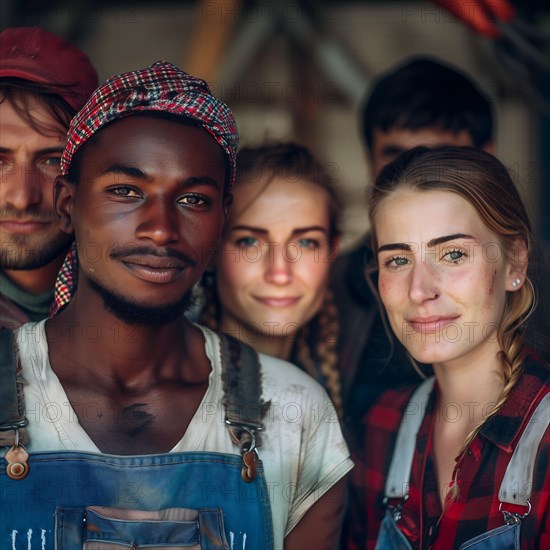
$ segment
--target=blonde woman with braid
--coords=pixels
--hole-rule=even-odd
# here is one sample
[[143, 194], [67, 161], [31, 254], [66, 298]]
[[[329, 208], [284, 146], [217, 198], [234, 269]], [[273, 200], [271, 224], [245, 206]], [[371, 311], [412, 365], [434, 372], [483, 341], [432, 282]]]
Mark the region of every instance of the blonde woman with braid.
[[550, 369], [523, 344], [522, 332], [536, 301], [527, 265], [533, 244], [529, 221], [519, 195], [504, 166], [489, 154], [468, 148], [416, 149], [402, 155], [380, 173], [371, 192], [369, 205], [379, 272], [378, 289], [392, 330], [415, 360], [433, 365], [434, 376], [416, 388], [391, 390], [383, 394], [365, 418], [365, 466], [355, 484], [362, 487], [366, 512], [356, 529], [350, 548], [403, 549], [541, 549], [550, 547], [550, 466], [549, 461]]
[[202, 314], [200, 322], [216, 330], [222, 330], [252, 345], [257, 351], [293, 362], [319, 381], [327, 390], [339, 414], [341, 410], [340, 385], [335, 348], [338, 330], [336, 310], [327, 286], [330, 267], [337, 251], [339, 241], [338, 220], [341, 210], [328, 169], [317, 161], [307, 149], [294, 143], [281, 143], [240, 150], [237, 161], [237, 177], [232, 208], [214, 269], [203, 280], [207, 305]]

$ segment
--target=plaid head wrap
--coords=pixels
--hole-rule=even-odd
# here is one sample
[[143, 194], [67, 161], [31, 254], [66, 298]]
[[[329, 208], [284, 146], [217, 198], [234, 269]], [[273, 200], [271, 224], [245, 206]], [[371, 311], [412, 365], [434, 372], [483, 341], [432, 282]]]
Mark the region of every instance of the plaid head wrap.
[[[98, 131], [110, 122], [136, 113], [156, 111], [183, 117], [195, 121], [210, 134], [222, 148], [228, 159], [229, 173], [226, 183], [226, 189], [230, 190], [234, 184], [236, 172], [236, 153], [238, 142], [238, 135], [235, 120], [229, 108], [222, 102], [213, 97], [205, 81], [194, 77], [182, 71], [172, 64], [160, 61], [145, 69], [125, 73], [111, 77], [93, 93], [89, 100], [73, 119], [68, 132], [67, 143], [61, 161], [61, 174], [67, 175], [74, 156], [78, 149]], [[51, 312], [52, 316], [71, 301], [77, 286], [77, 259], [76, 246], [73, 244], [57, 278], [55, 286], [55, 297]]]
[[182, 71], [170, 63], [159, 61], [147, 68], [114, 76], [109, 79], [93, 93], [89, 100], [73, 119], [68, 132], [67, 143], [61, 161], [61, 174], [67, 175], [72, 160], [77, 150], [99, 130], [112, 121], [140, 112], [157, 111], [184, 117], [195, 121], [212, 135], [228, 157], [230, 172], [226, 186], [231, 189], [235, 180], [236, 155], [238, 136], [235, 120], [229, 108], [222, 102], [213, 97], [205, 81], [194, 77]]

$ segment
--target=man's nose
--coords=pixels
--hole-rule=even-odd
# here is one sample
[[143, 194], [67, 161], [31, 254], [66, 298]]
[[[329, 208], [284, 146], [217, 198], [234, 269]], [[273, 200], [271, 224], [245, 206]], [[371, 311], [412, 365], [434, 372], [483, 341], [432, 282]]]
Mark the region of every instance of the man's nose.
[[179, 236], [178, 214], [176, 211], [176, 206], [170, 201], [164, 200], [160, 198], [149, 198], [147, 202], [140, 210], [141, 221], [140, 221], [136, 231], [136, 237], [149, 239], [159, 246], [178, 240]]
[[40, 205], [44, 197], [44, 193], [48, 191], [53, 194], [53, 180], [50, 185], [41, 178], [39, 173], [35, 166], [22, 162], [5, 167], [2, 176], [2, 186], [5, 190], [4, 196], [4, 200], [6, 204], [20, 211], [24, 211]]

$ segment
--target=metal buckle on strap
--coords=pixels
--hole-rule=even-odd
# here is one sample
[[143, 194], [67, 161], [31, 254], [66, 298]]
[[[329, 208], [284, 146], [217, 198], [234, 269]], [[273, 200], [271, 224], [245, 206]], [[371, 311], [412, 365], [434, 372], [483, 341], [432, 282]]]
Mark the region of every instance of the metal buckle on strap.
[[242, 430], [246, 432], [250, 435], [251, 440], [249, 445], [245, 447], [240, 447], [241, 455], [249, 451], [255, 450], [256, 446], [255, 428], [251, 427], [248, 425], [241, 423], [233, 422], [227, 419], [226, 418], [225, 423], [233, 428]]
[[[256, 478], [259, 459], [256, 449], [256, 443], [255, 430], [242, 423], [231, 422], [226, 419], [226, 423], [230, 426], [230, 431], [235, 430], [242, 430], [241, 435], [235, 433], [234, 436], [239, 447], [243, 464], [241, 471], [241, 477], [245, 482], [250, 483]], [[246, 432], [250, 439], [242, 438], [242, 432]]]
[[386, 506], [389, 511], [392, 515], [395, 522], [399, 521], [402, 516], [402, 509], [406, 501], [408, 500], [409, 496], [407, 493], [400, 501], [397, 505], [392, 505], [388, 504], [389, 500], [389, 497], [384, 497], [383, 502], [384, 506]]
[[225, 420], [225, 424], [233, 427], [245, 429], [243, 430], [251, 432], [258, 431], [264, 431], [264, 423], [257, 424], [244, 422], [240, 420], [236, 421], [231, 420], [226, 416]]
[[499, 511], [503, 514], [504, 520], [507, 525], [512, 525], [521, 523], [521, 521], [527, 517], [531, 511], [532, 507], [530, 502], [531, 501], [527, 500], [526, 508], [527, 506], [527, 512], [523, 515], [516, 512], [512, 512], [502, 509], [504, 503], [500, 501], [499, 507]]
[[17, 430], [24, 428], [28, 425], [28, 421], [26, 417], [25, 417], [20, 420], [14, 422], [1, 424], [0, 427], [0, 431], [4, 431]]

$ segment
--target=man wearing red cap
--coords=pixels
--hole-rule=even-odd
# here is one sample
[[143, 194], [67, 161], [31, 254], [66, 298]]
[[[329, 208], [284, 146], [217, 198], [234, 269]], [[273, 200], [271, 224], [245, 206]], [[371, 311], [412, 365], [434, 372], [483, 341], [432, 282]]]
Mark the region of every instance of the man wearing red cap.
[[5, 29], [0, 35], [0, 325], [14, 328], [27, 321], [46, 318], [53, 299], [54, 281], [70, 244], [70, 238], [60, 230], [55, 220], [53, 208], [53, 183], [59, 171], [59, 164], [70, 120], [83, 105], [97, 84], [97, 73], [85, 54], [61, 38], [41, 28], [22, 27]]

